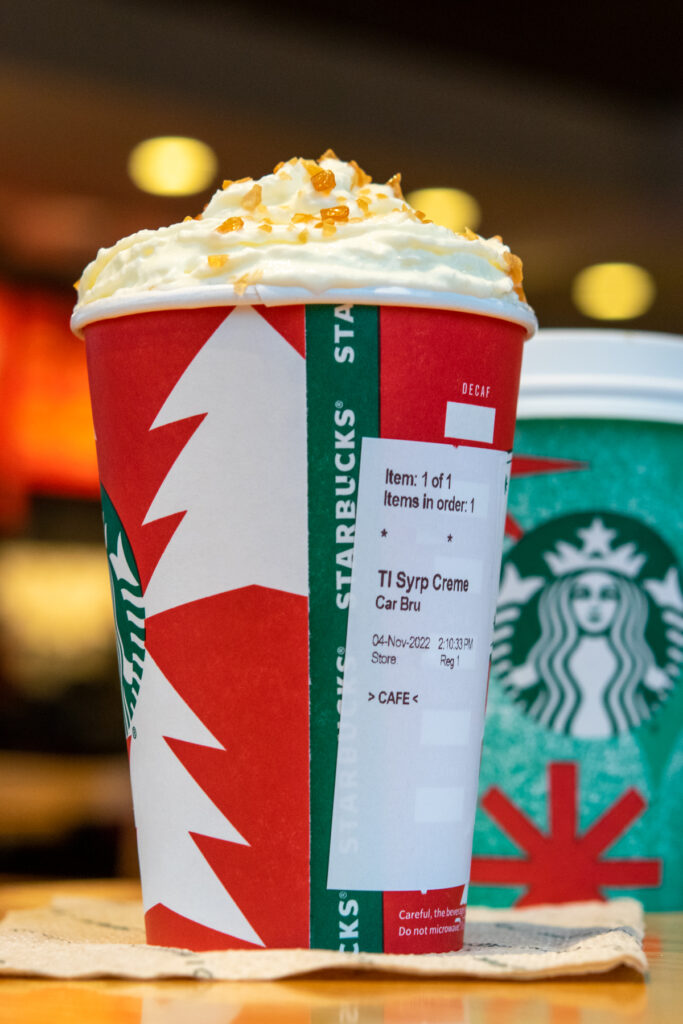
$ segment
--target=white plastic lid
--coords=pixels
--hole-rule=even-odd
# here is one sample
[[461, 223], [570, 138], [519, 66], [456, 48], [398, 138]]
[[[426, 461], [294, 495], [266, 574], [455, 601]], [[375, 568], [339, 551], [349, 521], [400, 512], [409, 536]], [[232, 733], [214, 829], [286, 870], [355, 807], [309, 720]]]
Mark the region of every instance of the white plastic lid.
[[517, 413], [519, 419], [593, 418], [683, 423], [683, 335], [608, 329], [541, 329], [524, 347], [520, 392]]

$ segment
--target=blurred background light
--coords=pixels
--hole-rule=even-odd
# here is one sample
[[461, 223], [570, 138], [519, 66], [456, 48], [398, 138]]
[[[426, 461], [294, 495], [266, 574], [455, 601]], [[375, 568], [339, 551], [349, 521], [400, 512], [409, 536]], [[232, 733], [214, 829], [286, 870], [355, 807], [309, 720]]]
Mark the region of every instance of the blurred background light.
[[482, 214], [480, 205], [475, 198], [468, 193], [459, 189], [439, 187], [440, 188], [425, 188], [412, 191], [407, 194], [406, 198], [410, 205], [419, 210], [436, 223], [455, 231], [461, 232], [466, 228], [476, 231], [481, 221]]
[[146, 192], [158, 195], [173, 196], [192, 195], [208, 187], [216, 175], [218, 165], [216, 155], [208, 145], [196, 139], [177, 136], [162, 136], [145, 140], [136, 145], [129, 155], [128, 170], [131, 178], [138, 188]]
[[24, 693], [43, 695], [66, 688], [76, 680], [91, 678], [101, 671], [110, 653], [113, 623], [109, 579], [105, 554], [99, 544], [44, 542], [18, 540], [5, 542], [0, 548], [0, 623], [4, 644], [4, 667], [20, 685]]
[[575, 306], [585, 315], [598, 320], [626, 320], [640, 316], [649, 310], [655, 300], [656, 288], [652, 275], [645, 269], [634, 264], [617, 262], [597, 264], [587, 267], [577, 274], [572, 285], [572, 296]]

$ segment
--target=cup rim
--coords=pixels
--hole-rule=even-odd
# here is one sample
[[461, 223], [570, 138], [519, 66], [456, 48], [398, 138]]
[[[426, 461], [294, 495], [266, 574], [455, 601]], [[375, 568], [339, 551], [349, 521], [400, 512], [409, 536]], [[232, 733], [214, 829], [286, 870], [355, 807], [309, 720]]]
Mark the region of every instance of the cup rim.
[[496, 298], [482, 298], [450, 292], [436, 292], [392, 286], [351, 289], [332, 289], [316, 293], [304, 288], [266, 286], [257, 284], [250, 286], [239, 296], [230, 285], [218, 285], [163, 292], [147, 292], [121, 297], [114, 296], [95, 300], [75, 309], [71, 319], [71, 329], [76, 336], [84, 338], [84, 328], [97, 321], [112, 319], [139, 313], [175, 309], [191, 309], [215, 306], [256, 305], [272, 306], [310, 304], [343, 304], [378, 305], [429, 308], [457, 311], [487, 316], [517, 324], [525, 328], [527, 340], [534, 336], [538, 328], [538, 321], [531, 307], [520, 300], [518, 307]]

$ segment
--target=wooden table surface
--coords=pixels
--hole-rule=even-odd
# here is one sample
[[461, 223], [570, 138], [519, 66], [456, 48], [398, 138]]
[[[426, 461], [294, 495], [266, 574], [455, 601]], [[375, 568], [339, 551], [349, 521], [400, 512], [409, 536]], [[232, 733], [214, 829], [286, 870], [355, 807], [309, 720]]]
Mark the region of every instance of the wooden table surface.
[[[379, 980], [363, 977], [340, 980], [301, 980], [281, 982], [207, 982], [185, 981], [134, 982], [106, 980], [64, 981], [7, 978], [0, 980], [0, 1024], [184, 1024], [368, 1024], [608, 1024], [679, 1024], [683, 1019], [683, 913], [647, 915], [646, 949], [652, 972], [647, 983], [625, 968], [600, 976], [542, 982]], [[7, 885], [0, 887], [0, 915], [10, 909], [47, 904], [55, 894], [128, 899], [140, 898], [135, 882], [104, 882]]]

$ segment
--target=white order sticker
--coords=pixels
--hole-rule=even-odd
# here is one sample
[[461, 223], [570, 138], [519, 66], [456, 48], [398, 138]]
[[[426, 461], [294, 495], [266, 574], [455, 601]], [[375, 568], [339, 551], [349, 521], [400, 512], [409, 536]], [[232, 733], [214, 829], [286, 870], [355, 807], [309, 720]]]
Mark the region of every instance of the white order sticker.
[[328, 887], [347, 890], [406, 891], [448, 888], [468, 881], [489, 659], [500, 566], [510, 456], [506, 452], [453, 445], [364, 438], [362, 444], [356, 527], [331, 833]]

